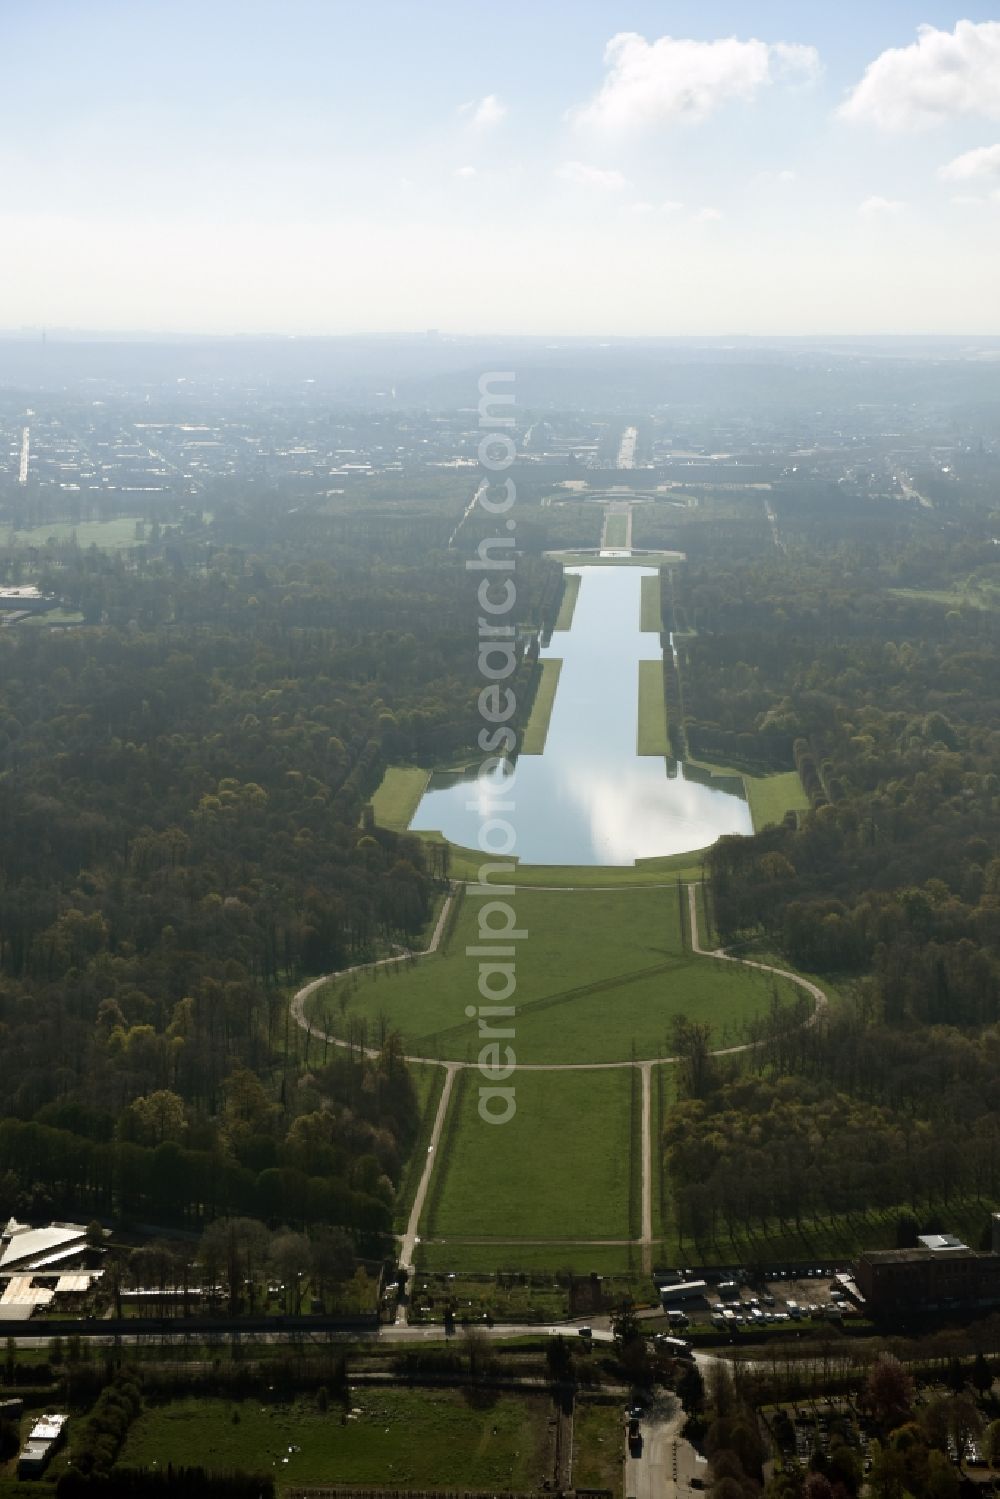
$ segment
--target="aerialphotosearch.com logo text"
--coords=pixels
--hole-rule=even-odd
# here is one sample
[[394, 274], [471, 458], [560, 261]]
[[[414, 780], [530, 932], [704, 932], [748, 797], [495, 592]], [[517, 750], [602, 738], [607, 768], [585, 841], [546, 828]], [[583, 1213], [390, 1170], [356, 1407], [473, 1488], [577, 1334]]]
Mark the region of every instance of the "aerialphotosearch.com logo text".
[[465, 562], [467, 570], [483, 574], [478, 585], [478, 672], [485, 682], [478, 695], [478, 710], [483, 723], [477, 742], [485, 757], [477, 774], [477, 797], [468, 810], [479, 811], [478, 848], [491, 859], [479, 865], [478, 882], [469, 886], [466, 894], [483, 901], [478, 910], [478, 943], [466, 947], [466, 957], [477, 959], [479, 1003], [466, 1007], [466, 1017], [478, 1021], [479, 1114], [485, 1123], [505, 1124], [516, 1112], [514, 1035], [516, 976], [516, 942], [525, 938], [509, 899], [515, 892], [512, 884], [491, 884], [492, 879], [509, 877], [514, 871], [515, 828], [508, 817], [497, 815], [515, 810], [511, 794], [515, 777], [506, 758], [516, 747], [516, 733], [510, 725], [518, 706], [513, 688], [505, 683], [516, 671], [518, 660], [516, 626], [507, 619], [516, 602], [514, 516], [516, 488], [511, 476], [499, 477], [515, 463], [516, 447], [509, 430], [514, 426], [513, 392], [493, 389], [514, 382], [513, 371], [483, 373], [479, 381], [479, 462], [487, 474], [476, 495], [478, 507], [495, 522], [497, 534], [485, 536], [478, 545], [476, 557]]

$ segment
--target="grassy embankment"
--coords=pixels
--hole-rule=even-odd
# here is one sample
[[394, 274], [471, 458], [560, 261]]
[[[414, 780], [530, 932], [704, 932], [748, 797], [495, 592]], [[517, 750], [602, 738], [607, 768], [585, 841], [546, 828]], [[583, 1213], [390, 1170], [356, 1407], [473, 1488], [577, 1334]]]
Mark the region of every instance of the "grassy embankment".
[[744, 775], [746, 788], [755, 830], [780, 822], [787, 811], [805, 812], [810, 805], [796, 770], [761, 777]]
[[667, 714], [663, 678], [663, 669], [660, 661], [639, 661], [638, 685], [637, 753], [641, 756], [667, 756], [670, 752], [667, 730]]
[[333, 1482], [432, 1488], [452, 1485], [534, 1491], [540, 1488], [550, 1464], [549, 1403], [546, 1399], [501, 1394], [479, 1405], [465, 1399], [459, 1391], [392, 1388], [352, 1391], [352, 1417], [345, 1424], [333, 1413], [320, 1411], [312, 1401], [263, 1405], [257, 1400], [183, 1399], [146, 1409], [130, 1430], [120, 1460], [126, 1466], [180, 1465], [196, 1461], [213, 1471], [239, 1469], [273, 1475], [282, 1494], [293, 1485], [320, 1485]]
[[400, 766], [389, 766], [385, 772], [381, 783], [372, 798], [376, 824], [392, 831], [401, 832], [406, 830], [426, 789], [431, 774], [428, 770], [414, 767]]
[[562, 665], [562, 661], [558, 659], [549, 659], [540, 662], [541, 674], [529, 718], [523, 734], [521, 753], [527, 755], [542, 755], [544, 749]]
[[660, 579], [658, 571], [654, 576], [643, 577], [640, 581], [641, 591], [641, 613], [640, 632], [660, 634], [662, 628], [660, 597]]
[[711, 763], [693, 760], [689, 762], [720, 777], [732, 776], [742, 779], [750, 809], [754, 830], [759, 831], [768, 826], [780, 822], [788, 811], [803, 812], [808, 810], [810, 805], [796, 770], [760, 776]]
[[[617, 1061], [668, 1054], [671, 1019], [680, 1013], [712, 1023], [717, 1046], [739, 1042], [743, 1020], [769, 1007], [773, 987], [785, 1003], [796, 997], [793, 985], [753, 970], [715, 963], [684, 950], [676, 889], [558, 890], [519, 889], [514, 901], [518, 924], [530, 934], [517, 949], [517, 1061], [547, 1065]], [[415, 962], [330, 982], [311, 996], [310, 1017], [334, 1034], [345, 1036], [353, 1016], [365, 1018], [371, 1027], [380, 1014], [402, 1034], [406, 1051], [417, 1056], [474, 1061], [479, 1046], [464, 1009], [475, 997], [476, 968], [464, 952], [478, 943], [478, 901], [465, 899], [448, 949]]]
[[564, 573], [563, 582], [563, 592], [553, 631], [562, 632], [570, 630], [582, 580], [580, 573]]
[[[687, 853], [637, 860], [634, 865], [614, 866], [533, 865], [520, 863], [515, 857], [511, 861], [516, 867], [511, 883], [523, 889], [540, 887], [566, 889], [613, 888], [617, 889], [650, 887], [681, 880], [701, 878], [705, 849]], [[450, 872], [454, 879], [476, 881], [483, 859], [482, 853], [452, 844]], [[441, 833], [428, 832], [419, 835], [435, 842], [444, 842]]]

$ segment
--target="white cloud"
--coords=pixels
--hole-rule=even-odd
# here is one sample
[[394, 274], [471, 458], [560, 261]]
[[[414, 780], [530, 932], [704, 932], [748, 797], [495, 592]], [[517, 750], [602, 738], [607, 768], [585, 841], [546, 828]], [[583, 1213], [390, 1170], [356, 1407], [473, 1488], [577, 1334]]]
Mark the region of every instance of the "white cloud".
[[1000, 119], [1000, 22], [959, 20], [951, 33], [926, 24], [918, 28], [918, 40], [906, 47], [889, 49], [874, 60], [838, 112], [842, 118], [853, 121], [869, 121], [886, 130], [920, 129], [959, 115], [976, 114]]
[[483, 131], [490, 129], [498, 125], [507, 115], [507, 106], [494, 94], [489, 94], [478, 100], [467, 101], [459, 107], [459, 113], [466, 117], [473, 129]]
[[819, 78], [822, 68], [818, 51], [814, 46], [796, 43], [777, 42], [769, 46], [774, 76], [780, 78], [800, 79], [805, 82], [814, 82]]
[[717, 222], [722, 220], [724, 216], [721, 210], [713, 207], [703, 207], [694, 214], [694, 222], [701, 223]]
[[939, 169], [939, 175], [946, 180], [964, 181], [978, 178], [1000, 176], [1000, 144], [976, 148], [957, 157]]
[[733, 36], [708, 42], [664, 36], [650, 42], [635, 32], [622, 32], [611, 38], [605, 49], [606, 77], [595, 98], [573, 114], [578, 123], [603, 130], [620, 131], [684, 121], [702, 121], [728, 100], [752, 101], [761, 90], [779, 78], [814, 79], [820, 71], [819, 56], [814, 47], [785, 43], [769, 44], [756, 39], [742, 41]]
[[465, 165], [457, 168], [454, 173], [455, 177], [466, 180], [475, 178], [477, 175], [477, 169], [473, 166], [469, 165]]
[[680, 200], [668, 200], [657, 203], [649, 201], [641, 200], [629, 205], [631, 211], [641, 215], [660, 215], [669, 216], [681, 212], [685, 206]]
[[615, 169], [603, 169], [577, 161], [563, 163], [556, 171], [556, 176], [562, 180], [576, 185], [606, 191], [621, 191], [627, 184], [627, 180], [621, 172]]
[[858, 213], [867, 216], [889, 216], [898, 214], [903, 211], [905, 204], [900, 200], [893, 200], [877, 195], [870, 195], [859, 206]]
[[950, 200], [954, 205], [980, 207], [995, 204], [1000, 204], [1000, 189], [996, 189], [988, 194], [976, 194], [953, 195]]
[[781, 170], [763, 170], [754, 174], [750, 180], [752, 185], [763, 187], [778, 185], [786, 186], [797, 181], [797, 173], [789, 168]]

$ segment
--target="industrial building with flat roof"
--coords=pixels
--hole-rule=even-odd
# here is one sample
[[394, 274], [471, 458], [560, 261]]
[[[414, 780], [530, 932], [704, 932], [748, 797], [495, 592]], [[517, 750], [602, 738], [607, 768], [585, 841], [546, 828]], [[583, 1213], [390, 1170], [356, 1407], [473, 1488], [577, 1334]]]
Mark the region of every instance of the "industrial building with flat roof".
[[855, 1275], [857, 1285], [873, 1313], [983, 1307], [1000, 1303], [1000, 1212], [991, 1215], [991, 1250], [975, 1251], [954, 1234], [938, 1232], [919, 1235], [915, 1247], [863, 1252], [857, 1261]]
[[18, 1457], [17, 1476], [30, 1478], [40, 1475], [63, 1440], [68, 1415], [61, 1413], [45, 1413], [36, 1420]]
[[1000, 1302], [1000, 1254], [965, 1247], [922, 1247], [866, 1252], [859, 1256], [856, 1266], [856, 1282], [873, 1313], [983, 1306]]

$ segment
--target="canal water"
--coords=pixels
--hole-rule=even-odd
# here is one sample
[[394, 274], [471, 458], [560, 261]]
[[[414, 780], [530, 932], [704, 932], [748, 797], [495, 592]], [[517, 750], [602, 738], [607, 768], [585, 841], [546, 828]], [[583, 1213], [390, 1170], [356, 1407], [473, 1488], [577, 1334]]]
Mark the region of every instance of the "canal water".
[[570, 631], [555, 633], [541, 657], [563, 660], [543, 755], [519, 757], [516, 767], [482, 778], [433, 777], [410, 825], [413, 829], [438, 831], [455, 844], [478, 849], [484, 818], [506, 819], [516, 832], [512, 854], [532, 864], [629, 865], [637, 859], [688, 852], [712, 844], [723, 834], [752, 832], [751, 815], [738, 778], [698, 779], [695, 768], [656, 756], [637, 756], [638, 662], [662, 659], [658, 635], [641, 631], [641, 577], [655, 575], [655, 570], [633, 566], [585, 566], [566, 570], [582, 577]]

